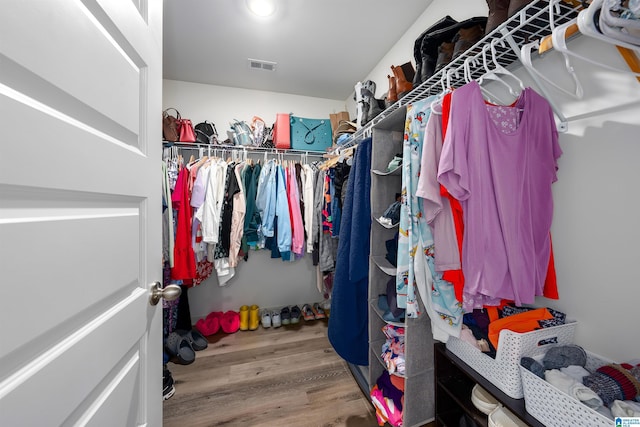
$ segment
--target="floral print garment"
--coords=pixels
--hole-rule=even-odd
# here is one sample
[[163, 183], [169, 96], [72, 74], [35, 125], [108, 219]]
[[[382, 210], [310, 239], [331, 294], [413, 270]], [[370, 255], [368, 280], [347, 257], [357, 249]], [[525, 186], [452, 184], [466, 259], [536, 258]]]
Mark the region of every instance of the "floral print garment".
[[399, 308], [405, 308], [407, 317], [416, 318], [421, 314], [419, 308], [416, 296], [416, 286], [414, 272], [414, 260], [420, 237], [419, 221], [422, 216], [422, 205], [415, 193], [418, 183], [422, 152], [422, 146], [427, 120], [431, 112], [430, 106], [435, 97], [430, 97], [424, 100], [407, 105], [407, 109], [403, 140], [402, 184], [398, 247], [397, 269], [396, 278], [397, 304]]

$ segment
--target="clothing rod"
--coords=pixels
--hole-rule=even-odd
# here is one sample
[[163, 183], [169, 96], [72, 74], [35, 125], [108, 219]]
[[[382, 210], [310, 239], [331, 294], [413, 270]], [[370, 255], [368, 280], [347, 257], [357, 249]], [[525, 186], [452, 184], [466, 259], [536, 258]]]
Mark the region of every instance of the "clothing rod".
[[181, 142], [173, 142], [163, 141], [163, 147], [166, 148], [174, 147], [197, 150], [201, 148], [214, 150], [222, 150], [245, 151], [249, 154], [254, 153], [267, 153], [283, 155], [303, 155], [320, 157], [324, 156], [326, 152], [311, 151], [292, 149], [284, 149], [248, 146], [217, 145], [193, 143]]

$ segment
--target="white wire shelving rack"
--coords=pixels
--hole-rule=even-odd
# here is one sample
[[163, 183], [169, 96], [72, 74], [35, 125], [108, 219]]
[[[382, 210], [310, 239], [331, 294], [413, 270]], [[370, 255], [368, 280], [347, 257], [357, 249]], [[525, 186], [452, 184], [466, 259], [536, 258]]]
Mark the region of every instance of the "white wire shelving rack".
[[[466, 84], [464, 67], [466, 61], [481, 65], [469, 68], [469, 77], [474, 80], [480, 78], [485, 72], [482, 59], [483, 49], [493, 45], [495, 49], [495, 61], [506, 69], [520, 61], [520, 47], [524, 44], [535, 40], [539, 40], [551, 33], [549, 0], [537, 0], [532, 2], [499, 26], [454, 60], [386, 109], [373, 119], [355, 132], [350, 140], [339, 148], [341, 150], [356, 145], [363, 139], [371, 136], [373, 127], [399, 109], [409, 104], [443, 92], [443, 83], [448, 78], [451, 87], [458, 87]], [[576, 17], [582, 7], [571, 2], [559, 2], [557, 8], [553, 8], [553, 21], [556, 26], [567, 22]], [[535, 75], [531, 76], [542, 95], [546, 97], [559, 121], [559, 131], [565, 131], [567, 121], [562, 113], [545, 87], [539, 83]]]

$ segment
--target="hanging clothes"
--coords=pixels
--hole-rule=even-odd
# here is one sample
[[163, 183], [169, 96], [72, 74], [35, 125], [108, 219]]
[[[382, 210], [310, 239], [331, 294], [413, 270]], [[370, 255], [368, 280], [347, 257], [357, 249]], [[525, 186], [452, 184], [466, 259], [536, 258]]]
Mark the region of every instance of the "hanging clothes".
[[370, 247], [371, 209], [370, 193], [371, 189], [371, 164], [372, 138], [367, 138], [359, 143], [356, 149], [350, 174], [342, 217], [342, 232], [339, 240], [336, 266], [331, 297], [331, 314], [329, 318], [328, 337], [333, 347], [341, 357], [351, 363], [364, 366], [368, 365], [369, 344], [368, 339], [368, 286], [369, 282], [368, 271]]
[[[439, 265], [454, 269], [460, 269], [460, 260], [450, 207], [447, 197], [442, 197], [437, 179], [437, 167], [442, 145], [441, 118], [438, 101], [430, 103], [430, 111], [421, 146], [417, 147], [421, 164], [416, 195], [423, 214], [418, 216], [417, 226], [420, 237], [417, 242], [414, 260], [414, 272], [417, 288], [431, 322], [433, 338], [446, 343], [450, 335], [458, 338], [463, 322], [462, 303], [456, 298], [454, 285], [442, 279], [442, 270], [437, 267], [439, 257], [442, 258]], [[426, 200], [421, 197], [425, 195], [430, 196]], [[440, 240], [435, 239], [439, 234]]]
[[304, 254], [304, 227], [300, 203], [300, 196], [295, 165], [289, 165], [288, 170], [289, 175], [287, 192], [291, 216], [291, 223], [292, 241], [291, 250], [294, 255], [301, 256]]
[[163, 211], [162, 215], [163, 233], [163, 265], [166, 264], [173, 268], [174, 262], [173, 254], [174, 248], [173, 209], [171, 199], [171, 190], [169, 180], [168, 169], [167, 162], [162, 162], [162, 189]]
[[[477, 82], [473, 81], [453, 92], [450, 123], [439, 166], [438, 180], [462, 203], [465, 226], [462, 265], [465, 277], [463, 304], [466, 311], [484, 304], [486, 299], [500, 298], [514, 300], [517, 305], [534, 303], [535, 295], [542, 295], [550, 257], [550, 229], [553, 212], [551, 184], [557, 180], [557, 159], [562, 155], [552, 110], [547, 101], [530, 88], [525, 89], [512, 107], [486, 105]], [[467, 130], [473, 128], [473, 141]]]
[[255, 204], [261, 220], [260, 229], [262, 236], [266, 238], [274, 236], [274, 223], [276, 203], [276, 184], [277, 164], [275, 160], [271, 159], [265, 163], [261, 170], [258, 181], [255, 199]]
[[233, 196], [232, 205], [233, 212], [230, 235], [229, 263], [231, 267], [237, 267], [239, 253], [241, 249], [241, 244], [244, 227], [244, 221], [246, 210], [246, 203], [245, 192], [241, 174], [242, 170], [246, 164], [244, 162], [234, 166], [234, 173], [238, 186], [238, 190]]
[[[218, 243], [219, 235], [219, 228], [221, 220], [221, 211], [223, 203], [226, 171], [228, 164], [221, 159], [214, 159], [210, 164], [208, 179], [206, 186], [204, 203], [196, 212], [196, 218], [200, 221], [202, 230], [203, 240], [205, 243], [214, 244]], [[208, 259], [213, 259], [213, 254], [209, 254]]]
[[422, 199], [424, 220], [430, 225], [433, 236], [435, 256], [435, 270], [439, 272], [461, 269], [460, 253], [458, 245], [452, 211], [449, 198], [442, 194], [437, 178], [439, 161], [441, 156], [443, 140], [442, 123], [442, 104], [437, 100], [431, 104], [431, 110], [424, 136], [423, 148], [421, 157], [420, 174], [415, 194]]
[[430, 112], [430, 105], [434, 98], [430, 98], [407, 105], [406, 119], [404, 128], [401, 200], [396, 280], [397, 304], [399, 308], [406, 308], [406, 317], [415, 318], [421, 315], [416, 296], [414, 262], [420, 239], [420, 231], [417, 224], [422, 215], [422, 203], [418, 201], [416, 191], [420, 170], [421, 154], [424, 131]]
[[183, 166], [179, 171], [175, 189], [172, 195], [172, 205], [178, 209], [176, 236], [174, 251], [174, 266], [171, 271], [171, 278], [174, 280], [192, 280], [196, 275], [195, 257], [191, 243], [191, 208], [189, 200], [188, 183], [188, 171]]
[[235, 274], [235, 269], [229, 264], [229, 253], [232, 215], [232, 204], [233, 196], [238, 190], [238, 186], [235, 179], [234, 168], [235, 164], [227, 164], [223, 177], [225, 183], [221, 186], [224, 188], [220, 212], [219, 236], [217, 244], [214, 247], [214, 266], [217, 273], [219, 285], [223, 287]]
[[304, 223], [306, 238], [306, 252], [310, 254], [313, 252], [313, 227], [314, 205], [314, 184], [316, 175], [312, 167], [307, 164], [304, 164], [302, 169], [303, 173], [303, 189], [304, 213]]
[[243, 240], [247, 243], [243, 249], [247, 258], [249, 247], [253, 247], [255, 249], [258, 243], [259, 239], [258, 231], [262, 222], [258, 211], [256, 207], [256, 200], [257, 186], [261, 170], [260, 164], [253, 165], [248, 165], [244, 172], [244, 179], [246, 194], [246, 209]]
[[283, 261], [286, 261], [290, 260], [292, 239], [291, 232], [291, 223], [290, 219], [285, 177], [285, 172], [282, 165], [277, 165], [276, 169], [277, 173], [276, 184], [276, 211], [277, 233], [277, 246]]

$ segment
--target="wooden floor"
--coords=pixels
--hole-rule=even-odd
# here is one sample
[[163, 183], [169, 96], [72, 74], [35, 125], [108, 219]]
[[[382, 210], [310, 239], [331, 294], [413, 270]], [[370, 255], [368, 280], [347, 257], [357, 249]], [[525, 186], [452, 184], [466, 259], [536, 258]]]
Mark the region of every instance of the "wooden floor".
[[299, 325], [265, 329], [261, 327], [256, 331], [242, 331], [228, 335], [221, 332], [209, 338], [209, 348], [196, 353], [196, 362], [186, 366], [169, 363], [168, 367], [174, 375], [176, 394], [164, 403], [164, 426], [196, 427], [203, 426], [288, 426], [292, 427], [321, 426], [377, 427], [373, 408], [354, 380], [345, 362], [334, 351], [327, 338], [327, 321], [303, 322]]

